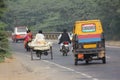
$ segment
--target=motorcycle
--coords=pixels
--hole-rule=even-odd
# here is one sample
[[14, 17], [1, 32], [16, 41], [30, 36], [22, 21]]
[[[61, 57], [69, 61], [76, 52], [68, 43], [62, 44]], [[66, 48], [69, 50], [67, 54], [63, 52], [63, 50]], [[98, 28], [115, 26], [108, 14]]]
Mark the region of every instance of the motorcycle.
[[68, 41], [64, 41], [62, 47], [62, 49], [60, 51], [62, 52], [63, 56], [67, 56], [69, 51], [69, 42]]

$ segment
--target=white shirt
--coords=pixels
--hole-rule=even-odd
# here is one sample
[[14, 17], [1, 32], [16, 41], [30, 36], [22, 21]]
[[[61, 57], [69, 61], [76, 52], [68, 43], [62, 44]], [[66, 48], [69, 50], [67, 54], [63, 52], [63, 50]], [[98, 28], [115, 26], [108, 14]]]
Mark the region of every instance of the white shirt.
[[43, 34], [39, 33], [37, 33], [35, 37], [35, 41], [38, 41], [45, 40], [45, 36]]

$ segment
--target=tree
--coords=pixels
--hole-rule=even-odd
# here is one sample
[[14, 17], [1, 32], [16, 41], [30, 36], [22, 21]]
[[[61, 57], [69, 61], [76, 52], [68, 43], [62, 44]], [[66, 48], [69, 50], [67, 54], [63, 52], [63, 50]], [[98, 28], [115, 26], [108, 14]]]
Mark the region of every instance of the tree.
[[19, 26], [24, 25], [29, 27], [34, 31], [39, 30], [37, 29], [42, 29], [46, 31], [61, 31], [63, 27], [69, 29], [69, 31], [71, 31], [75, 21], [80, 20], [99, 19], [102, 21], [104, 30], [107, 37], [107, 39], [113, 39], [113, 36], [115, 39], [119, 39], [119, 34], [117, 34], [118, 30], [119, 27], [114, 27], [120, 25], [120, 4], [120, 0], [61, 0], [63, 1], [59, 0], [7, 0], [6, 5], [7, 3], [8, 9], [8, 10], [5, 14], [4, 18], [4, 22], [8, 24], [9, 28], [8, 26], [9, 29], [14, 27], [15, 26]]
[[97, 4], [98, 4], [100, 10], [99, 15], [100, 16], [102, 21], [103, 21], [104, 28], [107, 36], [109, 36], [107, 38], [116, 40], [120, 39], [119, 35], [120, 36], [119, 28], [120, 22], [120, 0], [103, 0], [105, 1], [101, 0], [97, 0]]
[[5, 54], [8, 53], [8, 47], [9, 49], [8, 45], [8, 41], [7, 36], [5, 29], [6, 24], [4, 22], [3, 23], [1, 19], [4, 13], [5, 9], [6, 8], [3, 0], [0, 0], [0, 63], [2, 58], [2, 60], [4, 60]]

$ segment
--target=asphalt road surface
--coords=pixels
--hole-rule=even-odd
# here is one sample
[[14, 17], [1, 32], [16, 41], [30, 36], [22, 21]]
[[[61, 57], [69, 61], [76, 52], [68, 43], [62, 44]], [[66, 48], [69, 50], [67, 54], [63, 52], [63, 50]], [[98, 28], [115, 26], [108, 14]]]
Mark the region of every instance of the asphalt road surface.
[[[52, 52], [53, 50], [53, 60], [49, 59], [51, 58], [50, 55], [46, 56], [43, 55], [41, 60], [39, 60], [36, 56], [35, 54], [34, 57], [35, 60], [31, 61], [31, 60], [30, 56], [31, 58], [30, 52], [26, 52], [23, 46], [23, 42], [14, 43], [11, 41], [10, 40], [10, 45], [13, 52], [14, 53], [18, 56], [19, 56], [19, 60], [20, 58], [24, 64], [29, 65], [30, 65], [30, 68], [38, 67], [39, 69], [39, 66], [43, 64], [49, 66], [47, 67], [52, 67], [54, 69], [58, 69], [60, 73], [60, 74], [56, 74], [55, 76], [55, 80], [60, 80], [65, 77], [65, 79], [63, 80], [120, 80], [120, 49], [119, 47], [109, 46], [106, 45], [106, 64], [103, 64], [101, 60], [93, 61], [88, 64], [84, 64], [86, 63], [83, 61], [79, 61], [79, 63], [76, 67], [74, 64], [74, 57], [71, 50], [68, 55], [69, 56], [62, 56], [62, 55], [59, 50], [59, 44], [58, 46], [57, 42], [53, 41], [53, 45], [52, 48], [53, 46]], [[61, 74], [62, 75], [64, 76], [62, 78], [58, 76]]]

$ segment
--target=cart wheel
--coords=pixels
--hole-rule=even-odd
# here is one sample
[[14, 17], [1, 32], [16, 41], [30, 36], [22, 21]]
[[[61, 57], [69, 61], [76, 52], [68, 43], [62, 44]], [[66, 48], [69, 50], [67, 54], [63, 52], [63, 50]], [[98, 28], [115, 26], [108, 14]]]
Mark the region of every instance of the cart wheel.
[[63, 57], [65, 55], [64, 51], [63, 53]]
[[31, 48], [30, 52], [31, 50], [31, 60], [33, 60], [33, 50]]
[[78, 65], [78, 61], [79, 60], [75, 59], [75, 63], [73, 64]]
[[41, 60], [42, 52], [39, 52], [39, 56]]
[[67, 52], [65, 53], [66, 55], [67, 57]]
[[107, 63], [106, 62], [106, 57], [103, 57], [102, 60], [103, 64]]
[[53, 57], [52, 46], [50, 47], [51, 59], [53, 59]]
[[90, 63], [89, 62], [89, 60], [85, 60], [86, 64]]
[[63, 52], [63, 56], [67, 56], [67, 53], [65, 52]]

